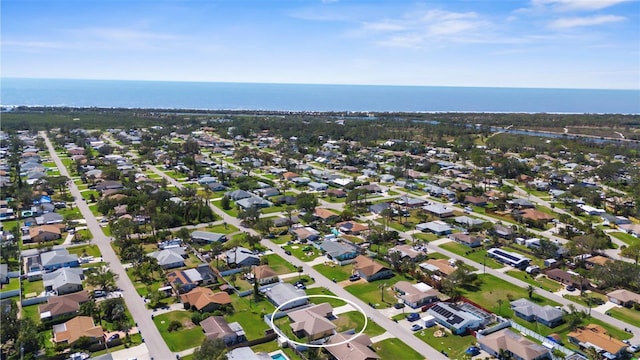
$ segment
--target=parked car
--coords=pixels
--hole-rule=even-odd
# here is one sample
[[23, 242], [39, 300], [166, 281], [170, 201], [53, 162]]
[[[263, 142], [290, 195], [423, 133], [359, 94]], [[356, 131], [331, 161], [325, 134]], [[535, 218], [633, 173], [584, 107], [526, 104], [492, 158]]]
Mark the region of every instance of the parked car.
[[474, 356], [480, 354], [480, 350], [479, 348], [475, 346], [471, 346], [464, 352], [467, 354], [471, 356]]
[[411, 322], [416, 321], [420, 319], [420, 315], [416, 313], [408, 313], [410, 314], [406, 314], [406, 317], [409, 322]]
[[286, 249], [285, 254], [291, 256], [292, 255], [291, 251], [287, 250]]
[[360, 275], [358, 274], [354, 274], [349, 277], [350, 282], [351, 281], [356, 281], [360, 279]]
[[102, 290], [94, 290], [93, 293], [93, 298], [96, 298], [105, 297], [107, 294], [108, 293]]
[[398, 302], [400, 303], [396, 303], [392, 306], [396, 309], [401, 309], [405, 307], [405, 304], [403, 303]]
[[116, 334], [111, 335], [108, 339], [107, 342], [111, 342], [115, 340], [120, 338], [120, 335], [116, 333]]
[[571, 292], [576, 290], [575, 286], [571, 285], [567, 285], [566, 288], [566, 290]]
[[627, 350], [632, 353], [634, 353], [640, 351], [640, 346], [638, 345], [633, 345], [629, 346]]
[[414, 331], [418, 331], [422, 329], [423, 327], [421, 325], [417, 324], [413, 324], [411, 327], [411, 330]]

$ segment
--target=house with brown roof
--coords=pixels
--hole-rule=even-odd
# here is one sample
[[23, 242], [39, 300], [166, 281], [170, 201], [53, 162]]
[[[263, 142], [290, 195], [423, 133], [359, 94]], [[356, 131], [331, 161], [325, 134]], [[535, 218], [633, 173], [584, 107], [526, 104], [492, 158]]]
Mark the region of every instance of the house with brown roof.
[[42, 320], [52, 320], [76, 313], [78, 312], [81, 304], [88, 301], [90, 298], [88, 292], [83, 290], [83, 291], [61, 296], [52, 296], [47, 299], [47, 303], [38, 306], [41, 321]]
[[481, 348], [494, 357], [499, 357], [500, 351], [506, 351], [510, 354], [512, 359], [525, 360], [539, 360], [552, 358], [550, 351], [542, 345], [537, 344], [514, 332], [508, 329], [503, 329], [487, 335], [478, 337], [478, 342]]
[[347, 194], [344, 190], [340, 189], [330, 189], [326, 191], [326, 194], [331, 197], [332, 196], [338, 198], [343, 198], [347, 196]]
[[227, 292], [218, 292], [214, 293], [211, 289], [202, 287], [197, 287], [189, 292], [180, 296], [181, 300], [186, 310], [192, 308], [202, 312], [210, 312], [215, 310], [224, 305], [231, 304], [231, 298]]
[[467, 195], [464, 199], [464, 203], [469, 204], [476, 206], [483, 207], [487, 205], [488, 200], [486, 197], [482, 196], [478, 196]]
[[394, 252], [398, 252], [402, 259], [408, 259], [413, 262], [419, 261], [425, 258], [426, 254], [422, 252], [417, 250], [413, 247], [409, 245], [404, 244], [402, 245], [397, 245], [389, 249], [388, 252], [390, 254]]
[[88, 337], [96, 341], [101, 341], [104, 335], [104, 332], [101, 326], [96, 326], [91, 316], [78, 316], [64, 323], [55, 325], [53, 327], [54, 342], [57, 344], [61, 343], [65, 343], [70, 345], [76, 342], [80, 337]]
[[249, 275], [257, 280], [259, 285], [263, 285], [278, 282], [279, 280], [278, 274], [271, 268], [267, 265], [262, 265], [258, 266], [255, 266], [252, 271]]
[[356, 235], [360, 235], [361, 233], [369, 230], [369, 226], [366, 224], [357, 223], [357, 222], [351, 220], [349, 221], [341, 222], [336, 224], [336, 226], [342, 233], [347, 234]]
[[608, 258], [600, 255], [597, 255], [592, 257], [585, 259], [585, 265], [587, 268], [591, 268], [597, 265], [603, 266], [608, 262], [612, 260]]
[[55, 225], [45, 225], [37, 226], [29, 228], [28, 235], [29, 233], [29, 239], [23, 238], [23, 241], [34, 242], [44, 242], [59, 239], [62, 233], [61, 228], [65, 225], [57, 224]]
[[422, 306], [439, 300], [438, 296], [439, 292], [427, 284], [423, 283], [412, 284], [406, 281], [399, 281], [394, 286], [394, 290], [398, 292], [397, 296], [403, 303], [412, 308], [418, 308]]
[[631, 291], [624, 289], [620, 289], [612, 291], [606, 294], [608, 298], [611, 302], [621, 306], [630, 307], [635, 303], [640, 305], [640, 294], [635, 293]]
[[369, 282], [381, 279], [384, 279], [393, 277], [393, 273], [391, 269], [377, 262], [373, 259], [363, 255], [358, 255], [355, 260], [354, 270], [356, 270], [359, 276]]
[[225, 320], [223, 316], [211, 316], [199, 322], [206, 337], [210, 339], [221, 339], [226, 345], [230, 345], [246, 341], [246, 336], [241, 326], [236, 322], [230, 324]]
[[283, 179], [290, 181], [291, 180], [300, 176], [300, 175], [294, 172], [286, 172], [282, 174]]
[[609, 335], [605, 329], [599, 325], [593, 324], [589, 324], [582, 328], [579, 328], [567, 334], [569, 341], [584, 350], [588, 349], [590, 347], [594, 347], [599, 353], [603, 353], [607, 352], [617, 358], [622, 358], [627, 352], [627, 345], [621, 341]]
[[481, 246], [483, 238], [479, 236], [473, 236], [468, 234], [460, 233], [449, 234], [449, 238], [460, 244], [473, 248]]
[[330, 304], [326, 303], [322, 303], [289, 313], [288, 316], [292, 322], [290, 325], [293, 332], [300, 338], [305, 338], [309, 341], [320, 339], [334, 334], [336, 325], [328, 319], [333, 316], [333, 310]]
[[451, 265], [447, 259], [428, 259], [425, 263], [421, 263], [420, 266], [421, 268], [432, 272], [439, 276], [445, 277], [449, 275], [455, 271], [455, 268]]
[[585, 279], [580, 280], [580, 277], [561, 269], [556, 268], [545, 271], [545, 275], [549, 278], [556, 281], [566, 285], [573, 285], [579, 288], [587, 289], [590, 287], [590, 283]]
[[342, 333], [338, 333], [330, 338], [325, 349], [332, 357], [333, 359], [340, 360], [344, 359], [353, 360], [375, 360], [382, 358], [374, 352], [371, 347], [373, 343], [367, 334], [361, 334], [355, 337], [351, 334]]
[[536, 209], [527, 208], [529, 209], [519, 210], [519, 213], [522, 218], [526, 220], [539, 221], [543, 221], [548, 222], [554, 219], [554, 217], [553, 216], [543, 212]]
[[318, 219], [322, 220], [325, 222], [333, 221], [338, 219], [339, 217], [338, 215], [327, 209], [321, 208], [316, 208], [314, 211], [313, 216]]

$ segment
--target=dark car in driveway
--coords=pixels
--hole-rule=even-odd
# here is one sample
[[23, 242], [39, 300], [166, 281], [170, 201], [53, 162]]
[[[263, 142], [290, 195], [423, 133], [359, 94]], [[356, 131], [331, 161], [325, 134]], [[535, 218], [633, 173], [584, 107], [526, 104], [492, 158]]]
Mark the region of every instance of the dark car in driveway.
[[409, 322], [411, 322], [416, 321], [420, 319], [420, 315], [416, 313], [408, 313], [410, 314], [406, 314], [406, 317]]

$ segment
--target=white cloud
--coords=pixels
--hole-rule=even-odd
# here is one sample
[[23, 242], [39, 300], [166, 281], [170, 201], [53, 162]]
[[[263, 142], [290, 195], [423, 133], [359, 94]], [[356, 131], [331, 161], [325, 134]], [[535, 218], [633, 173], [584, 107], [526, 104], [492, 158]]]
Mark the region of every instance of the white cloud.
[[531, 4], [534, 7], [547, 7], [553, 10], [560, 11], [590, 11], [604, 9], [621, 3], [631, 1], [629, 0], [532, 0]]
[[609, 15], [597, 15], [599, 16], [578, 17], [574, 17], [560, 18], [551, 22], [549, 25], [551, 28], [562, 29], [578, 27], [592, 26], [599, 25], [616, 22], [624, 21], [626, 18], [621, 16]]

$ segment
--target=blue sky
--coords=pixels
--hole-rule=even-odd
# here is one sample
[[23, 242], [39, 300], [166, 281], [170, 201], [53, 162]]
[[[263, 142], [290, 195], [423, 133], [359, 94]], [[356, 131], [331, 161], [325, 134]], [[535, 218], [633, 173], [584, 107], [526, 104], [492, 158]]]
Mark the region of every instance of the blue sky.
[[107, 79], [194, 81], [413, 85], [640, 89], [640, 0], [470, 0], [420, 1], [272, 0], [178, 1], [138, 0], [98, 1], [94, 0], [58, 1], [2, 0], [1, 5], [1, 68], [3, 77]]

